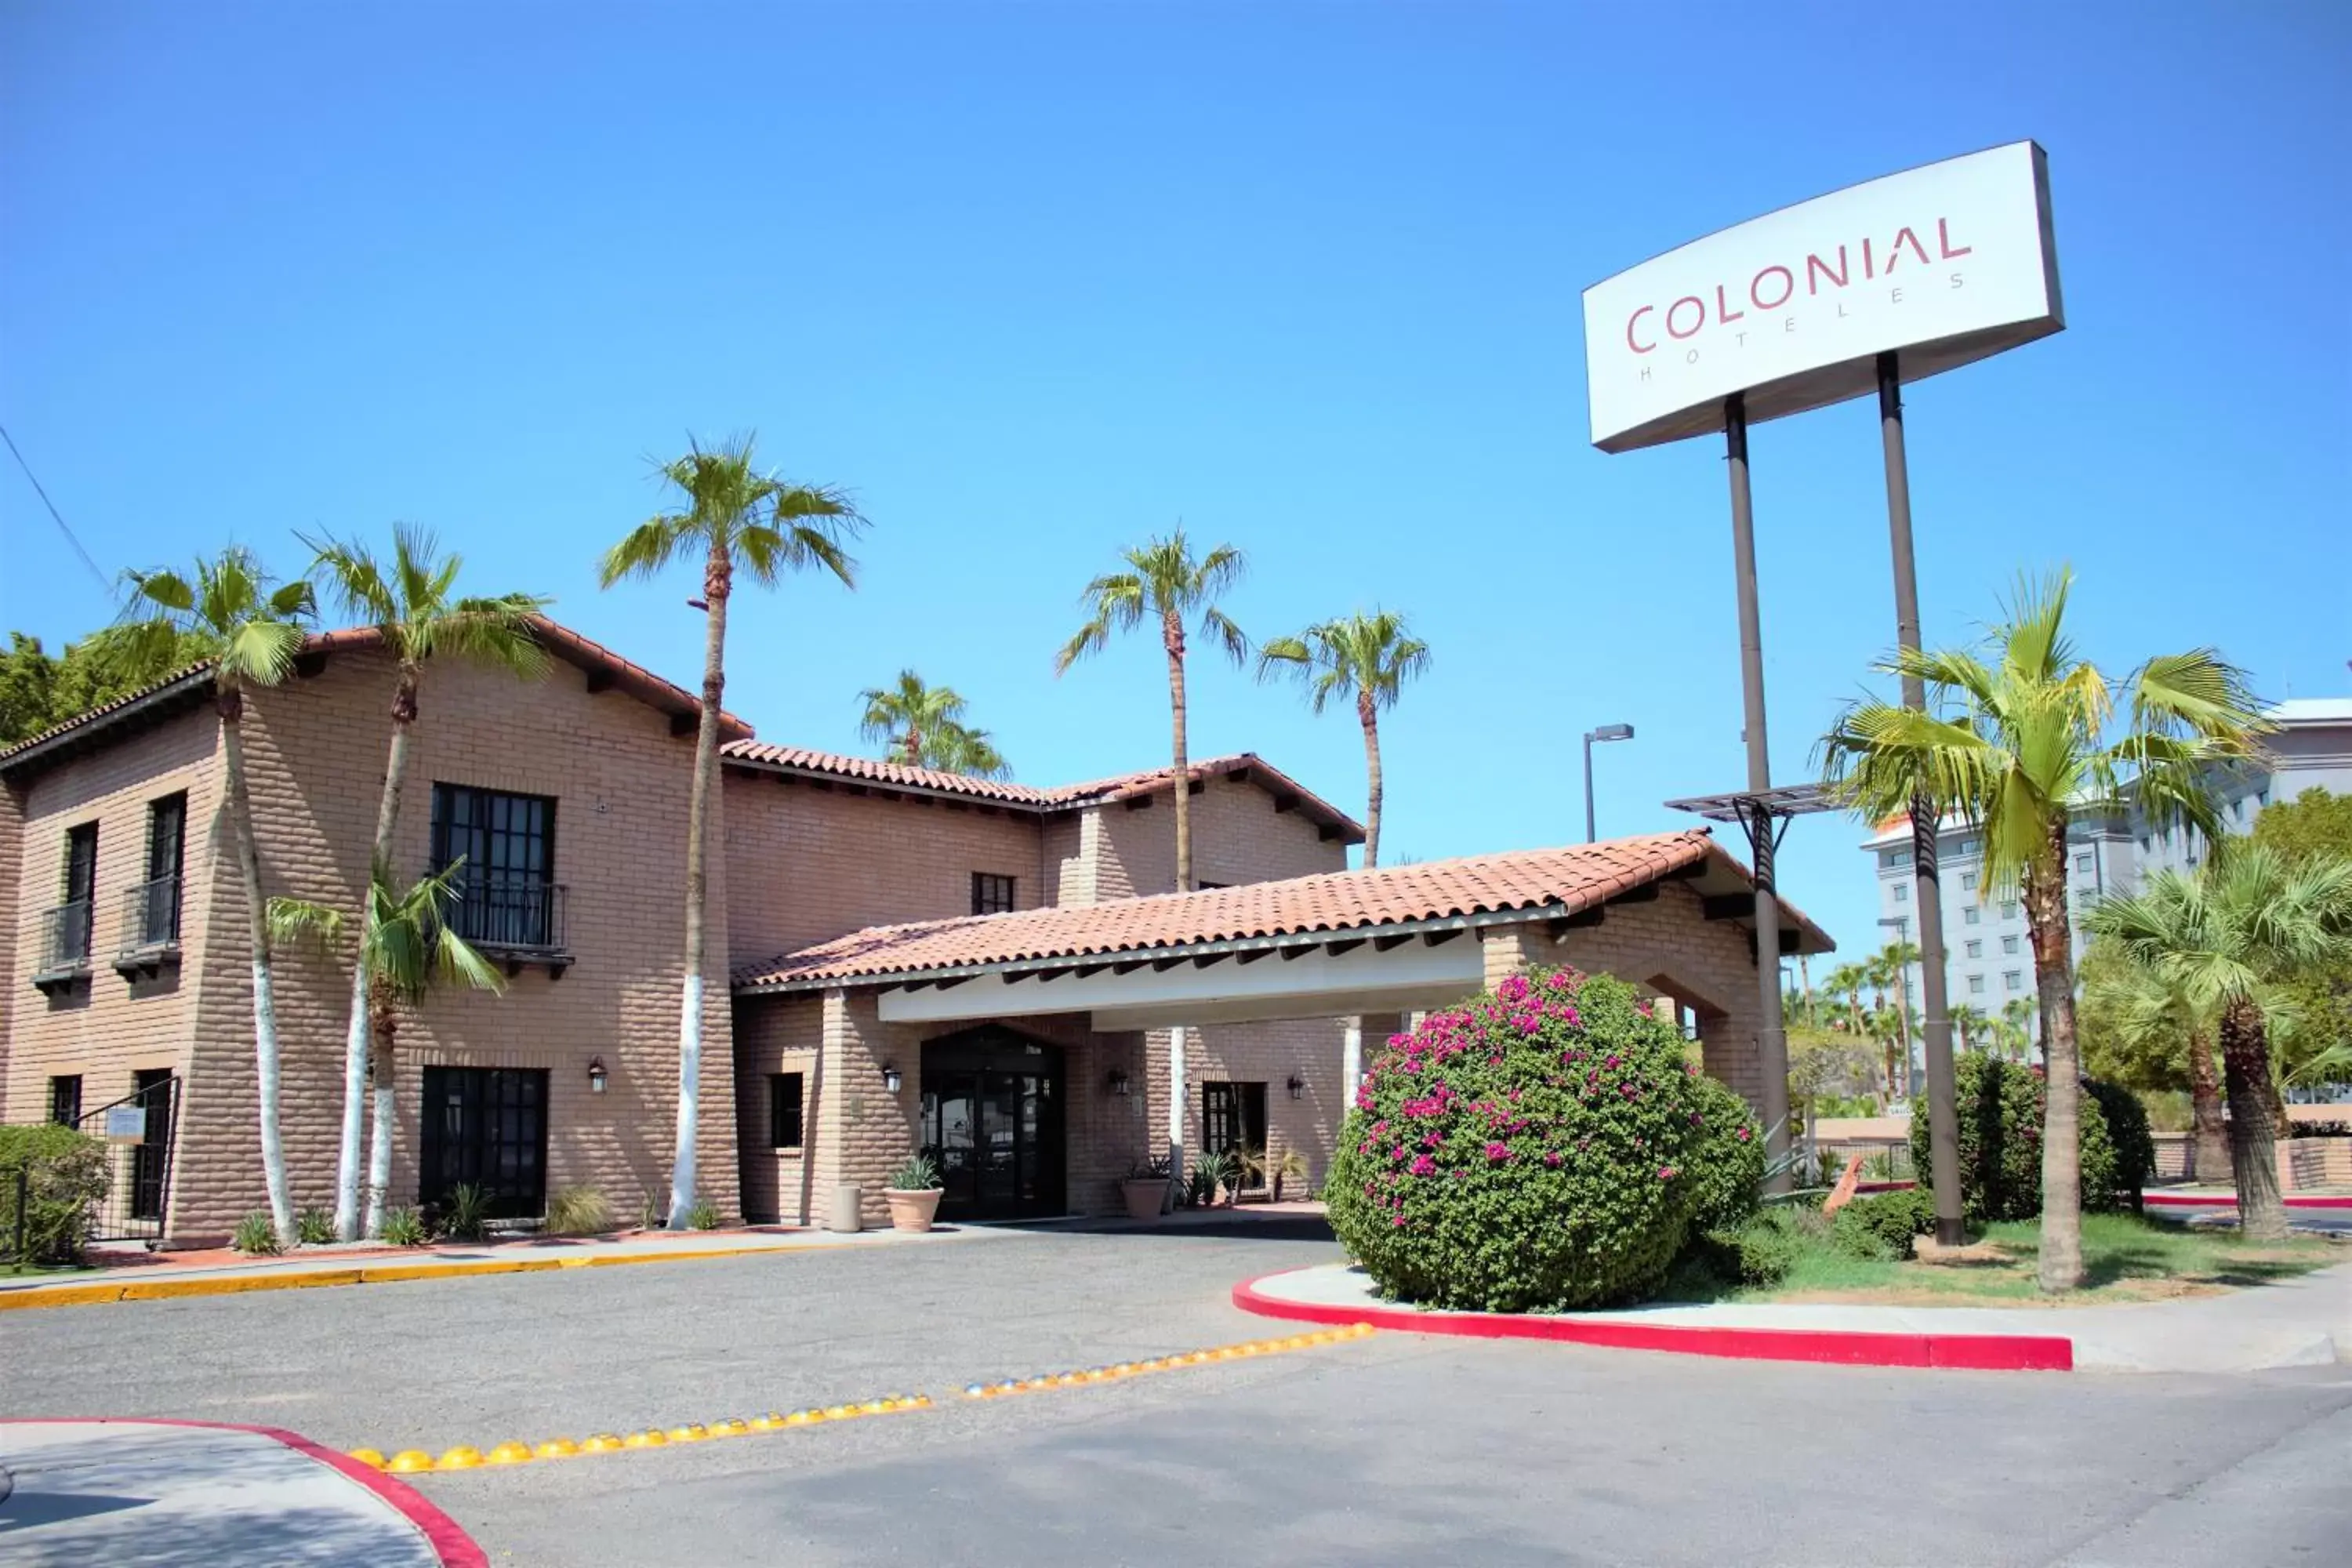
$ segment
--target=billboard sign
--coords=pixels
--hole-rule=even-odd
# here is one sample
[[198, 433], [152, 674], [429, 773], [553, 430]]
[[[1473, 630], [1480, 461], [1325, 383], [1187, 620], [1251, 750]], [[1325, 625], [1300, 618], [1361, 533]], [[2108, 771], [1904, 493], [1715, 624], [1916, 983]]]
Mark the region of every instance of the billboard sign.
[[1869, 181], [1717, 232], [1597, 283], [1583, 293], [1591, 441], [1604, 451], [1621, 452], [1723, 429], [1727, 397], [1743, 391], [1751, 424], [1873, 393], [1877, 354], [1897, 349], [1900, 379], [1914, 382], [2061, 331], [2063, 326], [2045, 153], [2029, 140]]

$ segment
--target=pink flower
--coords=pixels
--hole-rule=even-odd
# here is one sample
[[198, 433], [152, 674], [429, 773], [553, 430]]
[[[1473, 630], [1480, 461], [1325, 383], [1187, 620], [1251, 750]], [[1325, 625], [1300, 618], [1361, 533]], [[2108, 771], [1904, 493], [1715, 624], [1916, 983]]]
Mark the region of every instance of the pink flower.
[[1505, 978], [1497, 987], [1496, 995], [1502, 1001], [1507, 1003], [1517, 1003], [1526, 998], [1529, 989], [1528, 981], [1523, 975], [1512, 974]]
[[1658, 1173], [1658, 1178], [1662, 1181], [1670, 1181], [1675, 1178], [1676, 1172], [1672, 1166], [1662, 1166]]
[[1738, 1130], [1737, 1136], [1739, 1142], [1746, 1142], [1750, 1141], [1750, 1129], [1744, 1125]]
[[1428, 1176], [1435, 1173], [1436, 1166], [1432, 1157], [1425, 1153], [1415, 1158], [1410, 1168], [1412, 1174], [1416, 1176]]
[[1544, 1163], [1548, 1167], [1557, 1168], [1561, 1164], [1562, 1156], [1556, 1151], [1547, 1151], [1543, 1156]]
[[1406, 1226], [1407, 1221], [1404, 1215], [1400, 1213], [1392, 1215], [1392, 1227], [1401, 1228]]
[[1499, 1142], [1490, 1142], [1486, 1145], [1485, 1153], [1491, 1163], [1507, 1163], [1512, 1157], [1512, 1152], [1507, 1144]]

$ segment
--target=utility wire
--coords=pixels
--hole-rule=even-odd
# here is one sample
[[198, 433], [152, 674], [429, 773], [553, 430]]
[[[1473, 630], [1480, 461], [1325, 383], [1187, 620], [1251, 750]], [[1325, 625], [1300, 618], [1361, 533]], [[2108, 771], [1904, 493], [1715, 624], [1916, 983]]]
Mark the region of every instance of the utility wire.
[[114, 585], [83, 546], [57, 509], [4, 426], [0, 426], [0, 440], [5, 442], [23, 472], [77, 554], [104, 592], [111, 595]]

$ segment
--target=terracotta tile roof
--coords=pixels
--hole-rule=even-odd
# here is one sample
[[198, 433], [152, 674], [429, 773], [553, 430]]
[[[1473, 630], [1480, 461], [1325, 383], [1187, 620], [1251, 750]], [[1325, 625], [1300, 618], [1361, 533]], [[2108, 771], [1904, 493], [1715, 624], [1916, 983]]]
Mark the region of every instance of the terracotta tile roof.
[[[727, 760], [779, 771], [845, 779], [883, 788], [959, 795], [1024, 809], [1049, 812], [1135, 798], [1170, 788], [1173, 767], [1161, 767], [1072, 784], [1046, 787], [908, 766], [883, 761], [751, 741], [738, 741], [721, 748]], [[1314, 821], [1339, 830], [1333, 836], [1349, 844], [1362, 841], [1362, 826], [1255, 754], [1244, 752], [1189, 763], [1188, 773], [1194, 781], [1237, 775], [1257, 784], [1277, 798], [1288, 800]]]
[[[1347, 931], [1549, 907], [1570, 914], [1691, 868], [1726, 892], [1753, 887], [1747, 868], [1701, 828], [1596, 843], [1245, 884], [1228, 888], [863, 930], [735, 973], [733, 984], [743, 989], [790, 988], [978, 966], [1097, 957], [1209, 943]], [[1831, 939], [1799, 911], [1787, 908], [1811, 952], [1830, 951]]]
[[[552, 656], [582, 670], [608, 677], [613, 686], [674, 717], [698, 716], [698, 697], [575, 631], [544, 616], [534, 616], [534, 634]], [[89, 710], [0, 752], [0, 767], [61, 737], [82, 731], [100, 731], [130, 710], [141, 707], [213, 670], [214, 660], [201, 659], [144, 688]], [[353, 627], [314, 633], [306, 638], [302, 653], [307, 656], [380, 647], [381, 635], [374, 627]], [[722, 710], [721, 742], [749, 739], [754, 732], [749, 722]]]

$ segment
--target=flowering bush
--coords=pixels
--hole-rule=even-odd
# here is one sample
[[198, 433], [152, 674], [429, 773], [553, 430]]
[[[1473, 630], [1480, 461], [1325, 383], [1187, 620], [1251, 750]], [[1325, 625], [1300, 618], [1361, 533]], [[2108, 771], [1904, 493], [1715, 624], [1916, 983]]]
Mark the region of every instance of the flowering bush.
[[1371, 1067], [1344, 1124], [1325, 1194], [1334, 1232], [1387, 1296], [1440, 1307], [1499, 1310], [1568, 1310], [1638, 1299], [1656, 1288], [1681, 1247], [1697, 1209], [1745, 1213], [1754, 1198], [1734, 1189], [1761, 1177], [1760, 1152], [1751, 1178], [1741, 1146], [1761, 1142], [1742, 1110], [1736, 1119], [1684, 1059], [1684, 1041], [1667, 1019], [1652, 1017], [1630, 984], [1564, 970], [1513, 978], [1452, 1010], [1430, 1014], [1412, 1034], [1395, 1036]]
[[[1978, 1052], [1959, 1054], [1955, 1064], [1963, 1216], [1971, 1223], [2039, 1218], [2042, 1207], [2042, 1141], [2045, 1111], [2045, 1081], [2042, 1071]], [[2110, 1212], [2130, 1205], [2138, 1183], [2124, 1191], [2126, 1173], [2102, 1108], [2105, 1086], [2094, 1086], [2079, 1101], [2078, 1153], [2084, 1209], [2088, 1212]], [[1910, 1131], [1914, 1161], [1923, 1190], [1932, 1185], [1927, 1108], [1924, 1098], [1914, 1102]], [[2147, 1141], [2145, 1153], [2135, 1151], [2134, 1166], [2143, 1171], [2153, 1163], [2152, 1141]]]
[[1689, 1081], [1697, 1102], [1692, 1113], [1698, 1136], [1685, 1163], [1692, 1192], [1690, 1227], [1694, 1232], [1737, 1228], [1759, 1208], [1766, 1165], [1764, 1131], [1744, 1099], [1725, 1084], [1702, 1073]]

